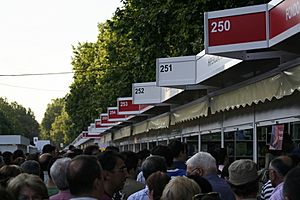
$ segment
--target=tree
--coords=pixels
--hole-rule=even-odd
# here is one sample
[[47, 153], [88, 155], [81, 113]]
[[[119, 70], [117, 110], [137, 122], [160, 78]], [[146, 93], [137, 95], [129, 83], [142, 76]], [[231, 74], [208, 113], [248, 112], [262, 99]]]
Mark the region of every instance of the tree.
[[40, 136], [44, 139], [50, 139], [50, 133], [52, 125], [57, 117], [60, 115], [63, 109], [65, 102], [63, 98], [56, 98], [58, 99], [53, 99], [47, 106], [47, 108], [40, 126], [41, 132]]
[[180, 0], [123, 0], [124, 7], [117, 9], [112, 19], [98, 25], [99, 33], [97, 43], [79, 43], [73, 50], [72, 66], [75, 72], [70, 94], [66, 98], [66, 110], [73, 125], [69, 133], [73, 139], [83, 130], [86, 130], [88, 126], [102, 112], [106, 112], [107, 106], [115, 106], [117, 97], [131, 96], [131, 84], [137, 82], [142, 82], [155, 81], [156, 62], [156, 58], [192, 55], [198, 54], [203, 48], [204, 37], [203, 16], [204, 12], [264, 3], [266, 1], [244, 1], [230, 0], [220, 1], [188, 0], [184, 1]]
[[35, 117], [33, 113], [30, 108], [28, 110], [21, 105], [20, 105], [16, 102], [8, 103], [7, 99], [1, 98], [0, 99], [0, 134], [11, 135], [15, 134], [18, 135], [22, 135], [28, 138], [32, 141], [33, 141], [33, 137], [38, 136], [39, 132], [39, 125], [37, 121], [36, 122]]
[[71, 142], [71, 138], [69, 137], [69, 133], [72, 126], [69, 116], [65, 110], [64, 107], [63, 109], [59, 116], [56, 117], [54, 122], [52, 123], [50, 133], [51, 139], [56, 146], [59, 146], [61, 143], [66, 144], [70, 143]]

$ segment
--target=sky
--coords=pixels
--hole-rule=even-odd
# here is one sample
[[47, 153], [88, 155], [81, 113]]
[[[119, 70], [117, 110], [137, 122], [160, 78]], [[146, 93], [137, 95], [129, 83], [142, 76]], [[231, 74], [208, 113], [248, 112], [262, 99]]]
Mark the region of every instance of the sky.
[[6, 97], [9, 103], [15, 101], [24, 107], [33, 111], [37, 121], [41, 123], [48, 104], [51, 103], [51, 99], [64, 97], [69, 91], [69, 87], [72, 82], [73, 74], [54, 75], [42, 76], [1, 76], [8, 75], [46, 73], [68, 72], [72, 71], [71, 59], [72, 55], [72, 45], [75, 46], [80, 42], [95, 42], [97, 38], [98, 32], [97, 25], [111, 18], [117, 8], [122, 6], [121, 0], [10, 0], [6, 1], [0, 1], [0, 97]]

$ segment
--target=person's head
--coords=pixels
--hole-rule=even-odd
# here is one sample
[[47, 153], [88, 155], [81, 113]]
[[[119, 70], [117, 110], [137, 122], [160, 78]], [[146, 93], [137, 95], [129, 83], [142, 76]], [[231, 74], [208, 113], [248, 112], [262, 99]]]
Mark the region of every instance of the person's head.
[[229, 173], [229, 177], [228, 182], [236, 196], [246, 198], [251, 198], [256, 197], [259, 187], [258, 183], [259, 183], [256, 163], [249, 159], [240, 159], [242, 160], [237, 160], [232, 163], [229, 167], [228, 169]]
[[284, 184], [283, 187], [283, 193], [285, 200], [299, 200], [300, 198], [300, 194], [299, 190], [300, 186], [300, 167], [298, 166], [288, 172], [285, 178]]
[[29, 160], [25, 161], [24, 163], [22, 163], [20, 167], [21, 167], [24, 173], [33, 174], [39, 176], [40, 174], [40, 165], [37, 161], [33, 160]]
[[95, 198], [99, 198], [104, 192], [103, 188], [103, 184], [102, 169], [100, 164], [94, 156], [84, 155], [79, 155], [72, 159], [68, 165], [66, 174], [67, 180], [69, 184], [70, 193], [76, 197], [87, 195]]
[[191, 179], [188, 178], [183, 176], [179, 176], [171, 179], [164, 189], [161, 198], [161, 200], [181, 200], [183, 199], [188, 200], [192, 200], [193, 196], [197, 194], [201, 193], [201, 189], [196, 182]]
[[1, 200], [16, 200], [13, 196], [10, 191], [9, 191], [4, 188], [0, 187], [0, 194]]
[[187, 175], [192, 175], [205, 176], [211, 174], [216, 174], [217, 172], [216, 161], [214, 157], [210, 154], [206, 152], [199, 152], [193, 156], [189, 159], [188, 159], [186, 163], [187, 165]]
[[173, 154], [174, 159], [182, 161], [185, 161], [187, 157], [187, 144], [185, 143], [183, 143], [177, 139], [170, 141], [170, 143], [168, 145], [171, 150]]
[[171, 167], [173, 164], [173, 153], [169, 147], [167, 146], [161, 145], [157, 145], [159, 146], [155, 146], [151, 151], [151, 155], [156, 155], [164, 157], [166, 161], [168, 167]]
[[138, 162], [138, 158], [137, 154], [131, 151], [125, 151], [120, 153], [124, 157], [125, 161], [126, 169], [127, 167], [128, 177], [129, 177], [133, 179], [135, 178], [137, 169]]
[[48, 194], [47, 189], [44, 183], [38, 176], [30, 174], [24, 173], [22, 173], [10, 180], [7, 187], [8, 190], [11, 191], [15, 198], [16, 199], [33, 199], [42, 200], [47, 199], [49, 198]]
[[141, 168], [142, 168], [143, 175], [145, 179], [145, 180], [153, 173], [159, 171], [163, 172], [167, 172], [167, 167], [165, 159], [163, 157], [155, 155], [151, 156], [149, 156], [143, 163]]
[[59, 158], [61, 159], [57, 159], [53, 164], [50, 169], [50, 175], [54, 183], [60, 191], [61, 190], [65, 190], [69, 188], [69, 185], [66, 176], [67, 169], [67, 165], [70, 163], [71, 159], [69, 158]]
[[171, 179], [167, 174], [163, 172], [158, 171], [151, 174], [146, 181], [146, 183], [149, 189], [149, 199], [152, 200], [159, 200], [165, 187], [170, 180]]
[[18, 149], [14, 151], [13, 154], [13, 158], [14, 160], [20, 157], [23, 158], [25, 158], [25, 156], [23, 151], [19, 149]]
[[105, 149], [105, 151], [112, 151], [119, 152], [120, 151], [118, 147], [114, 146], [107, 146]]
[[6, 165], [8, 165], [12, 164], [13, 160], [13, 153], [9, 152], [10, 151], [6, 151], [2, 153], [3, 159]]
[[50, 144], [47, 144], [43, 146], [42, 150], [42, 154], [46, 153], [50, 153], [51, 154], [54, 156], [56, 148], [54, 148], [56, 147]]
[[273, 186], [275, 187], [282, 182], [283, 182], [285, 176], [294, 166], [294, 164], [291, 158], [287, 156], [280, 156], [274, 159], [270, 162], [268, 171], [269, 173], [269, 178]]
[[20, 174], [21, 172], [22, 174], [22, 170], [21, 167], [20, 167], [16, 165], [6, 165], [0, 168], [0, 183], [2, 187], [6, 187], [9, 180], [14, 177]]
[[69, 145], [68, 150], [73, 151], [76, 147], [73, 145]]
[[48, 166], [50, 162], [53, 157], [52, 154], [48, 153], [44, 153], [39, 156], [39, 160], [40, 166], [42, 171], [47, 171]]
[[105, 192], [112, 196], [112, 194], [117, 192], [121, 190], [123, 187], [127, 177], [127, 171], [125, 163], [123, 158], [120, 153], [113, 151], [104, 151], [103, 153], [102, 151], [98, 157], [98, 159], [100, 162], [104, 172], [104, 184]]
[[138, 161], [138, 167], [141, 167], [142, 164], [145, 159], [150, 156], [150, 151], [148, 149], [144, 149], [142, 150], [138, 152], [137, 151]]
[[0, 156], [0, 168], [5, 165], [5, 163], [2, 156]]
[[198, 184], [201, 189], [202, 193], [207, 193], [212, 192], [212, 187], [208, 180], [200, 176], [194, 175], [191, 175], [187, 176], [187, 177], [193, 180]]
[[99, 147], [96, 145], [90, 145], [88, 146], [84, 149], [83, 154], [88, 155], [97, 155], [100, 151], [99, 152]]

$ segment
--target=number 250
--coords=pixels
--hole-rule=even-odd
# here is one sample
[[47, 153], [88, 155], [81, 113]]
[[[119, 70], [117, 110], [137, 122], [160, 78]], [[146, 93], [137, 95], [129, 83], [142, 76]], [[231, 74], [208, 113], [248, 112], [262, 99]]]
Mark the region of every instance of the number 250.
[[212, 22], [211, 24], [212, 28], [211, 33], [223, 32], [224, 31], [229, 31], [231, 27], [231, 24], [229, 20], [225, 20], [225, 21]]

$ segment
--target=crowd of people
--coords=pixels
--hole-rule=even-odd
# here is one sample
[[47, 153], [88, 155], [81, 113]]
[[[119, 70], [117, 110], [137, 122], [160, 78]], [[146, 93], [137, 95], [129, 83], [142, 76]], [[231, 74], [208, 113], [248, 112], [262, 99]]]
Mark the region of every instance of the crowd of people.
[[117, 147], [108, 146], [102, 153], [97, 145], [91, 145], [82, 150], [71, 145], [67, 151], [58, 152], [55, 147], [49, 144], [44, 146], [41, 154], [24, 154], [20, 149], [13, 152], [5, 151], [0, 154], [0, 200], [42, 200], [46, 199], [55, 200], [147, 200], [251, 200], [257, 199], [266, 200], [300, 200], [300, 194], [297, 190], [300, 186], [300, 168], [298, 164], [299, 157], [285, 155], [278, 156], [272, 160], [265, 171], [267, 175], [262, 185], [262, 179], [255, 162], [248, 159], [241, 159], [230, 163], [225, 161], [224, 151], [218, 150], [211, 152], [199, 152], [189, 158], [187, 156], [187, 145], [177, 140], [173, 140], [167, 145], [158, 145], [150, 150], [143, 150], [137, 153], [130, 151], [120, 152]]

